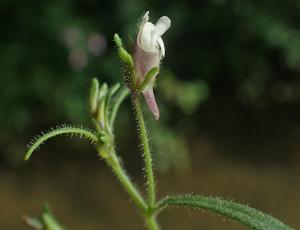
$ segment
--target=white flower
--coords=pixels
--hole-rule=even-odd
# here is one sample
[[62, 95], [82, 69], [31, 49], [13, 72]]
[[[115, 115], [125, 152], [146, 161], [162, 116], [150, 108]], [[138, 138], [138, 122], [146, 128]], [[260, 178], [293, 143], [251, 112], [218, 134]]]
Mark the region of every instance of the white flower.
[[149, 11], [147, 11], [143, 17], [143, 19], [140, 26], [138, 36], [138, 40], [137, 40], [139, 44], [142, 49], [148, 52], [158, 52], [159, 48], [158, 45], [159, 45], [162, 51], [164, 57], [165, 53], [165, 50], [163, 41], [161, 37], [170, 27], [171, 25], [171, 21], [168, 17], [164, 16], [159, 19], [155, 25], [154, 25], [150, 22], [148, 22], [149, 18]]
[[[150, 70], [155, 67], [159, 67], [160, 61], [160, 57], [159, 52], [161, 51], [162, 56], [165, 56], [165, 49], [163, 41], [161, 37], [171, 26], [171, 21], [168, 17], [164, 16], [159, 19], [155, 25], [149, 22], [149, 11], [147, 11], [143, 17], [142, 21], [140, 24], [139, 30], [135, 44], [133, 57], [134, 65], [136, 76], [136, 87], [140, 86], [144, 80]], [[151, 80], [146, 87], [142, 92], [151, 110], [155, 116], [156, 120], [159, 118], [159, 111], [154, 97], [153, 90], [153, 83], [155, 79], [156, 74]]]

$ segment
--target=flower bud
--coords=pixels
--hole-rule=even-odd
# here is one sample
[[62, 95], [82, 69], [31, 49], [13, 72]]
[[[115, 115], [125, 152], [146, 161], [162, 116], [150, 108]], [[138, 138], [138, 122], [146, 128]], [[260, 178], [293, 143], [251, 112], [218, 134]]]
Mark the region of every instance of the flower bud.
[[92, 81], [90, 92], [90, 112], [92, 116], [93, 117], [94, 117], [97, 110], [98, 102], [99, 86], [99, 82], [97, 78], [93, 78]]

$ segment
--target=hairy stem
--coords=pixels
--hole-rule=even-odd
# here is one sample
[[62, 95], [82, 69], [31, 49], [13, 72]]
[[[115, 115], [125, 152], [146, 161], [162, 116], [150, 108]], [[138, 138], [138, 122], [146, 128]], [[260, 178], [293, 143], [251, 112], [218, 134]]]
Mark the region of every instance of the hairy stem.
[[142, 112], [141, 105], [139, 101], [138, 96], [137, 94], [134, 94], [133, 97], [135, 107], [137, 112], [139, 125], [139, 129], [143, 146], [145, 159], [145, 163], [148, 181], [148, 192], [149, 194], [148, 207], [150, 210], [154, 206], [155, 200], [155, 187], [153, 171], [152, 166], [152, 159], [149, 146], [146, 128]]
[[107, 94], [105, 100], [105, 108], [104, 115], [105, 127], [106, 129], [110, 134], [112, 137], [112, 128], [109, 124], [108, 113], [110, 101], [111, 98], [118, 89], [119, 89], [120, 85], [118, 82], [117, 84], [112, 87]]
[[138, 191], [138, 189], [134, 186], [129, 178], [120, 164], [119, 160], [115, 152], [114, 148], [112, 148], [109, 157], [106, 159], [118, 177], [125, 188], [126, 190], [138, 206], [143, 213], [146, 213], [148, 209], [147, 205], [142, 197]]

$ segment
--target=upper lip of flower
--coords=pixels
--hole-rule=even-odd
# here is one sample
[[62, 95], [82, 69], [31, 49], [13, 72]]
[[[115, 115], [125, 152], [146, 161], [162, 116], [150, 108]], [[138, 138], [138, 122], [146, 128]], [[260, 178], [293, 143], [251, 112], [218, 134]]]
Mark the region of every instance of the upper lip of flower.
[[164, 16], [159, 19], [155, 25], [149, 22], [148, 23], [149, 17], [149, 11], [147, 11], [144, 15], [142, 21], [140, 25], [137, 42], [141, 48], [148, 52], [158, 52], [160, 46], [160, 48], [164, 57], [165, 53], [165, 50], [163, 41], [161, 37], [170, 27], [171, 25], [171, 21], [168, 17]]

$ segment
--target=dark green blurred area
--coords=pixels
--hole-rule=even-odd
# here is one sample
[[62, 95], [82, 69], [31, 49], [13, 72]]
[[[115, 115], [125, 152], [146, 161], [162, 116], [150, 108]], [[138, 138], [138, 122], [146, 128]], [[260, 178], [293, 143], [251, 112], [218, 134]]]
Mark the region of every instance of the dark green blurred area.
[[[112, 34], [117, 33], [124, 38], [129, 34], [135, 37], [137, 21], [145, 11], [150, 10], [150, 20], [153, 24], [164, 14], [172, 20], [172, 27], [163, 37], [166, 48], [166, 56], [156, 83], [155, 94], [161, 114], [160, 121], [156, 121], [145, 105], [145, 111], [155, 156], [159, 195], [189, 193], [227, 197], [269, 213], [297, 228], [300, 224], [297, 215], [300, 210], [299, 190], [300, 146], [300, 2], [291, 0], [281, 1], [227, 0], [185, 1], [155, 0], [151, 1], [125, 0], [116, 1], [72, 0], [32, 1], [0, 0], [0, 146], [0, 217], [4, 229], [29, 229], [20, 217], [24, 213], [31, 214], [41, 212], [42, 203], [47, 200], [68, 229], [141, 229], [143, 224], [132, 203], [127, 203], [128, 199], [104, 163], [100, 161], [89, 141], [67, 137], [55, 138], [46, 142], [39, 152], [35, 152], [29, 162], [23, 163], [27, 142], [40, 132], [65, 123], [92, 127], [88, 112], [88, 98], [91, 79], [96, 76], [101, 83], [106, 82], [110, 85], [120, 82], [124, 84], [122, 66], [118, 58]], [[144, 179], [141, 175], [142, 164], [134, 115], [128, 98], [121, 107], [116, 122], [116, 134], [117, 148], [128, 171], [143, 189]], [[247, 229], [236, 223], [225, 221], [221, 218], [192, 210], [191, 220], [186, 210], [176, 210], [164, 215], [159, 220], [166, 229]]]

